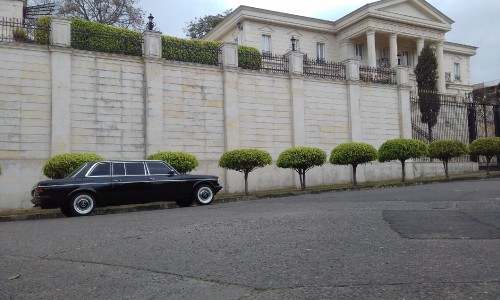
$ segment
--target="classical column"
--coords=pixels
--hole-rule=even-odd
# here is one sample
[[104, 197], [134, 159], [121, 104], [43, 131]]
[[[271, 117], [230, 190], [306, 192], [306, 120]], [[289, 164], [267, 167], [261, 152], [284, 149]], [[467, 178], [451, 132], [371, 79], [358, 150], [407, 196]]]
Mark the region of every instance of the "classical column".
[[443, 93], [446, 91], [445, 78], [444, 63], [444, 59], [443, 48], [444, 42], [442, 41], [438, 41], [436, 45], [436, 55], [438, 66], [438, 92]]
[[393, 68], [397, 66], [398, 66], [398, 62], [397, 53], [398, 52], [397, 45], [397, 34], [395, 33], [391, 33], [390, 38], [390, 54], [389, 52], [390, 58], [389, 57], [390, 63], [390, 67]]
[[376, 67], [376, 58], [375, 39], [375, 31], [373, 30], [369, 30], [366, 32], [367, 38], [367, 49], [368, 65], [371, 67]]
[[415, 57], [416, 55], [416, 64], [418, 64], [418, 58], [420, 55], [424, 47], [424, 39], [422, 38], [418, 38], [417, 43], [417, 51]]
[[71, 100], [71, 29], [71, 24], [69, 20], [58, 18], [52, 18], [51, 25], [50, 39], [51, 69], [51, 83], [52, 87], [51, 102], [52, 111], [51, 122], [51, 155], [65, 153], [71, 151], [71, 141], [70, 137], [71, 127], [71, 112], [70, 108]]

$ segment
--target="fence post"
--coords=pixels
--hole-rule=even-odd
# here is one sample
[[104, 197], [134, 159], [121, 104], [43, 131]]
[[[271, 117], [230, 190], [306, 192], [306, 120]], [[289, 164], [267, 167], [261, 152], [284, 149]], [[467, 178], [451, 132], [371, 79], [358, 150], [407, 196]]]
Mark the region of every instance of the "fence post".
[[71, 24], [69, 20], [58, 18], [52, 18], [51, 23], [50, 43], [51, 71], [51, 108], [51, 155], [66, 153], [71, 151], [71, 140], [70, 136], [71, 126], [71, 109], [70, 111], [71, 98]]
[[396, 69], [396, 76], [398, 91], [399, 107], [400, 138], [412, 138], [411, 112], [410, 97], [409, 67], [399, 66]]
[[360, 79], [360, 75], [359, 70], [360, 65], [359, 61], [351, 59], [349, 59], [343, 62], [346, 66], [346, 80], [354, 80], [356, 81]]
[[142, 36], [143, 40], [144, 77], [144, 87], [145, 91], [144, 95], [145, 109], [145, 152], [146, 156], [163, 150], [164, 107], [163, 90], [163, 64], [161, 59], [162, 55], [161, 32], [153, 31], [145, 31]]
[[231, 43], [223, 43], [221, 49], [222, 47], [222, 52], [221, 56], [222, 64], [223, 67], [238, 67], [238, 51], [237, 44]]

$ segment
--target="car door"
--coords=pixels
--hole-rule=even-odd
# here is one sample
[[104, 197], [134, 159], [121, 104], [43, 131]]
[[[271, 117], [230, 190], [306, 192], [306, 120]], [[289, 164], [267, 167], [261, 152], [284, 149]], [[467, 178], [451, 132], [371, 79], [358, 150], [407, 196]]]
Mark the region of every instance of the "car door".
[[190, 193], [189, 189], [186, 185], [183, 175], [178, 172], [166, 164], [160, 161], [150, 161], [145, 163], [148, 169], [149, 175], [151, 181], [152, 197], [157, 201], [173, 200], [181, 198], [189, 197]]
[[151, 196], [150, 181], [146, 173], [144, 163], [143, 161], [132, 162], [113, 162], [112, 188], [113, 192], [113, 198], [114, 204], [144, 203], [148, 201]]
[[106, 205], [110, 204], [110, 199], [112, 196], [111, 168], [111, 162], [99, 162], [92, 166], [84, 177], [76, 177], [75, 180], [76, 185], [79, 185], [81, 190], [90, 190], [94, 191], [96, 195], [98, 200], [102, 205]]

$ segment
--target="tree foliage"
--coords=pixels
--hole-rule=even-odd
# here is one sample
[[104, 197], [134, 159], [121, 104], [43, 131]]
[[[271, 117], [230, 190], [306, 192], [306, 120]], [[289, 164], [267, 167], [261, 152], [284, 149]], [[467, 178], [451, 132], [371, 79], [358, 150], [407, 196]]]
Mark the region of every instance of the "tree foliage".
[[326, 153], [322, 150], [318, 148], [310, 147], [305, 147], [299, 146], [287, 149], [280, 153], [276, 163], [279, 168], [287, 168], [294, 169], [299, 175], [301, 187], [302, 191], [306, 189], [306, 180], [305, 173], [310, 169], [314, 167], [323, 165], [326, 160]]
[[64, 154], [59, 154], [52, 157], [47, 160], [43, 168], [43, 174], [49, 178], [56, 179], [65, 178], [78, 168], [85, 163], [89, 162], [93, 162], [105, 160], [101, 156], [91, 153], [66, 153]]
[[219, 167], [226, 169], [234, 170], [240, 172], [244, 173], [245, 189], [245, 194], [248, 195], [248, 174], [257, 168], [265, 167], [266, 165], [270, 165], [272, 162], [272, 157], [267, 151], [255, 149], [239, 149], [226, 152], [222, 155], [219, 161]]
[[[56, 14], [62, 17], [85, 19], [86, 20], [124, 28], [128, 28], [138, 30], [145, 30], [145, 12], [138, 6], [141, 0], [61, 0], [60, 2], [59, 9]], [[51, 3], [55, 1], [51, 0], [33, 0], [29, 4], [37, 5]]]
[[199, 39], [201, 38], [218, 24], [228, 15], [233, 11], [230, 9], [216, 15], [206, 15], [203, 17], [197, 17], [193, 20], [191, 20], [183, 30], [186, 34], [186, 36], [192, 39]]
[[463, 143], [459, 141], [453, 140], [441, 140], [433, 142], [429, 145], [429, 157], [438, 159], [442, 161], [445, 171], [446, 178], [449, 178], [448, 163], [451, 158], [458, 157], [467, 154], [468, 152], [467, 146]]
[[179, 172], [183, 174], [190, 172], [194, 170], [198, 167], [199, 163], [197, 158], [193, 155], [188, 153], [182, 152], [172, 152], [166, 151], [168, 152], [159, 152], [148, 156], [147, 159], [152, 160], [159, 160], [164, 161], [171, 165], [175, 169]]
[[371, 145], [366, 143], [356, 142], [348, 142], [339, 145], [332, 150], [330, 156], [330, 163], [338, 165], [351, 165], [353, 170], [353, 183], [356, 187], [357, 183], [356, 174], [356, 170], [358, 165], [367, 163], [372, 161], [377, 160], [378, 156], [377, 150]]
[[427, 155], [428, 150], [428, 146], [423, 142], [419, 140], [400, 138], [389, 140], [381, 145], [378, 151], [379, 157], [379, 162], [385, 162], [389, 161], [398, 160], [401, 162], [402, 170], [402, 181], [405, 182], [405, 161], [411, 158], [418, 158]]
[[436, 125], [440, 107], [439, 95], [437, 93], [438, 67], [437, 59], [434, 53], [430, 47], [426, 46], [419, 55], [418, 62], [415, 68], [416, 79], [417, 83], [419, 100], [419, 107], [421, 114], [421, 122], [426, 123], [428, 128], [429, 140], [431, 143], [432, 139], [432, 128]]
[[473, 141], [469, 146], [470, 154], [475, 155], [481, 155], [486, 157], [487, 163], [487, 173], [489, 176], [490, 170], [490, 162], [494, 155], [500, 155], [500, 137], [487, 137], [485, 138], [479, 138]]

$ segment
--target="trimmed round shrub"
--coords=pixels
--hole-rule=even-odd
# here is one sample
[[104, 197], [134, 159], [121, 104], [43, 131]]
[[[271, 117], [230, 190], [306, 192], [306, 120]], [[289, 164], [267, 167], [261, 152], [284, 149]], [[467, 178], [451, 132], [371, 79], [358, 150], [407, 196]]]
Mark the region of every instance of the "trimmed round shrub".
[[219, 161], [219, 167], [226, 169], [234, 170], [240, 172], [244, 173], [245, 189], [245, 194], [248, 195], [248, 174], [257, 168], [263, 167], [272, 163], [272, 157], [267, 151], [255, 149], [239, 149], [226, 152], [222, 155]]
[[360, 142], [348, 142], [339, 145], [332, 150], [330, 156], [330, 163], [337, 165], [351, 165], [353, 170], [353, 184], [357, 186], [356, 171], [358, 165], [367, 163], [378, 159], [378, 153], [376, 148], [369, 144]]
[[436, 141], [431, 143], [428, 150], [430, 158], [435, 158], [441, 160], [443, 164], [445, 171], [446, 178], [449, 178], [448, 165], [450, 159], [452, 158], [461, 156], [467, 154], [468, 152], [467, 146], [463, 143], [459, 141], [453, 140], [442, 140]]
[[405, 163], [406, 159], [423, 157], [427, 155], [428, 147], [425, 143], [419, 140], [400, 138], [389, 140], [381, 145], [378, 152], [380, 162], [386, 162], [396, 160], [400, 160], [402, 167], [402, 181], [405, 182]]
[[479, 138], [473, 141], [469, 146], [469, 150], [471, 155], [478, 155], [485, 156], [487, 163], [487, 173], [489, 176], [490, 166], [490, 162], [493, 156], [500, 155], [500, 137], [487, 137], [485, 138]]
[[259, 50], [253, 47], [251, 47], [239, 45], [238, 48], [238, 66], [244, 69], [259, 70], [261, 67], [261, 55]]
[[179, 172], [183, 174], [190, 172], [194, 170], [198, 167], [199, 163], [197, 158], [193, 155], [185, 152], [172, 152], [166, 151], [168, 152], [161, 152], [153, 154], [148, 156], [147, 159], [152, 160], [159, 160], [167, 162], [169, 164]]
[[89, 162], [93, 162], [105, 160], [101, 156], [91, 153], [66, 153], [64, 154], [59, 154], [52, 157], [47, 160], [43, 168], [43, 174], [47, 177], [53, 179], [58, 179], [66, 177], [85, 163]]
[[302, 191], [306, 189], [306, 182], [305, 173], [310, 169], [314, 167], [323, 165], [326, 161], [326, 153], [322, 150], [318, 148], [311, 147], [297, 146], [285, 150], [281, 152], [277, 160], [276, 165], [280, 168], [287, 168], [294, 169], [299, 175], [301, 187]]

